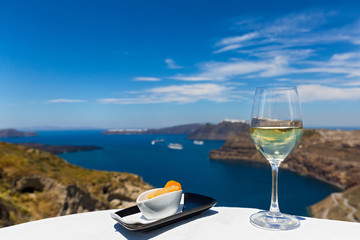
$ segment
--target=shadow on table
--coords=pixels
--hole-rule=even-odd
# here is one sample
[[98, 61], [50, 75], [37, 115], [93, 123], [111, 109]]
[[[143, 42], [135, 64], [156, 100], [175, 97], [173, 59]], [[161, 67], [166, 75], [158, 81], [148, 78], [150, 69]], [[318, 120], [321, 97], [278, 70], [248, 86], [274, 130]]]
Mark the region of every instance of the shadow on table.
[[155, 229], [151, 231], [131, 231], [124, 228], [121, 224], [117, 223], [114, 226], [115, 230], [128, 239], [142, 240], [146, 239], [150, 239], [166, 232], [179, 226], [183, 225], [201, 218], [208, 217], [217, 214], [218, 212], [214, 210], [208, 210], [196, 216], [187, 219], [181, 220], [180, 221], [161, 228]]
[[[301, 216], [295, 215], [290, 215], [292, 216], [299, 220], [299, 221], [303, 221], [308, 220], [306, 218]], [[267, 210], [261, 210], [256, 213], [265, 213], [269, 211]]]

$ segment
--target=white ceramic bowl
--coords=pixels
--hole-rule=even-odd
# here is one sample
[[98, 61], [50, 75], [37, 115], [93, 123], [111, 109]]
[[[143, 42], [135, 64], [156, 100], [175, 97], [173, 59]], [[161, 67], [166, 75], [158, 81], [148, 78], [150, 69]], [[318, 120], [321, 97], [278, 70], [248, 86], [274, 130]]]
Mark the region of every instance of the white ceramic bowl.
[[171, 192], [155, 197], [151, 199], [147, 199], [148, 194], [156, 190], [160, 189], [161, 188], [154, 189], [146, 191], [139, 195], [136, 201], [139, 208], [144, 217], [148, 219], [148, 220], [165, 218], [172, 215], [176, 213], [179, 207], [182, 195], [182, 190]]

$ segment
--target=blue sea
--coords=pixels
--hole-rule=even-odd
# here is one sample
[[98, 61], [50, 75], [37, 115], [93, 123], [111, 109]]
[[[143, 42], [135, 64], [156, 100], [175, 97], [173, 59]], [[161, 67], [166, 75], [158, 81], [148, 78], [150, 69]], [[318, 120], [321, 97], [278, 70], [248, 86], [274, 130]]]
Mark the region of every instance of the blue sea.
[[[224, 141], [204, 141], [204, 145], [194, 145], [192, 140], [187, 140], [185, 135], [102, 135], [100, 129], [83, 131], [38, 131], [39, 135], [34, 137], [0, 139], [0, 141], [13, 142], [27, 142], [58, 145], [95, 145], [104, 148], [99, 150], [60, 154], [59, 156], [73, 164], [91, 169], [134, 173], [142, 176], [145, 181], [156, 187], [163, 187], [168, 180], [175, 180], [180, 182], [184, 191], [202, 194], [215, 198], [218, 202], [217, 206], [246, 207], [268, 209], [270, 204], [271, 184], [271, 173], [270, 166], [246, 162], [237, 162], [215, 161], [208, 158], [210, 150], [217, 149], [223, 145]], [[333, 186], [312, 178], [300, 176], [294, 173], [284, 170], [279, 171], [279, 196], [280, 210], [285, 213], [307, 216], [307, 207], [323, 199], [331, 193], [340, 190]], [[174, 150], [167, 147], [168, 143], [179, 143], [184, 146], [183, 150]], [[164, 138], [165, 142], [151, 145], [151, 140]]]

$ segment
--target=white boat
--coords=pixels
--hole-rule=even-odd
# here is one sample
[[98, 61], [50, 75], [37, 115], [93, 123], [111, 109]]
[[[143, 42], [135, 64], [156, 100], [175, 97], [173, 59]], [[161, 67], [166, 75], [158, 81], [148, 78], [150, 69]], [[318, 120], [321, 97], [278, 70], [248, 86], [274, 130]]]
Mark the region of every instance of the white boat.
[[164, 141], [164, 139], [154, 139], [156, 140], [152, 140], [151, 144], [154, 145], [157, 143], [163, 143]]
[[200, 140], [194, 140], [193, 143], [197, 145], [203, 145], [204, 143], [204, 141]]
[[183, 149], [183, 146], [181, 144], [177, 143], [170, 143], [168, 146], [168, 148], [172, 149], [181, 150]]

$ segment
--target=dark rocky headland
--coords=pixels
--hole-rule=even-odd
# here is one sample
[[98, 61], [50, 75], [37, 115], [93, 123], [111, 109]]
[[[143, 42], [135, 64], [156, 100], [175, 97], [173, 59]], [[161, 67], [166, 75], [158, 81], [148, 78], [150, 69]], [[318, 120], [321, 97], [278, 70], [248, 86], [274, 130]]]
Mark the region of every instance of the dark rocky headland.
[[59, 154], [75, 152], [84, 151], [88, 151], [102, 149], [101, 147], [90, 145], [74, 146], [76, 145], [48, 145], [37, 143], [17, 143], [18, 145], [22, 145], [28, 147], [45, 151], [55, 154]]

